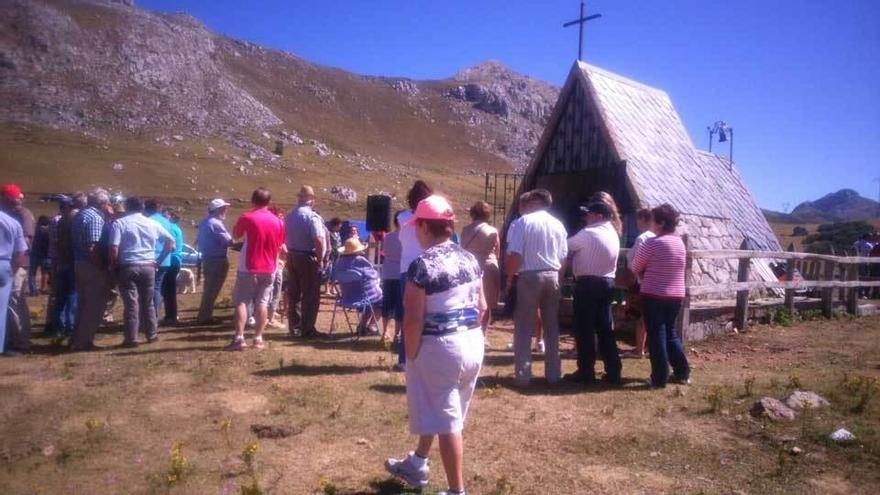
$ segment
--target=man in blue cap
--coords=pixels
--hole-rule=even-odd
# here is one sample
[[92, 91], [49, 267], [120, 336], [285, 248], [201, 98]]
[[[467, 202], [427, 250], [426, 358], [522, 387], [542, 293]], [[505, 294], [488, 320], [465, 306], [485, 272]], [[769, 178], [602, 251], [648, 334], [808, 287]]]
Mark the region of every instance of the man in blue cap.
[[612, 302], [615, 284], [615, 276], [620, 247], [619, 237], [611, 222], [612, 212], [605, 203], [595, 202], [579, 208], [587, 226], [567, 240], [572, 269], [576, 282], [573, 304], [574, 308], [574, 333], [577, 352], [577, 371], [563, 377], [569, 381], [590, 384], [595, 382], [596, 340], [604, 363], [605, 373], [602, 380], [611, 385], [619, 385], [621, 381], [621, 362], [613, 333]]

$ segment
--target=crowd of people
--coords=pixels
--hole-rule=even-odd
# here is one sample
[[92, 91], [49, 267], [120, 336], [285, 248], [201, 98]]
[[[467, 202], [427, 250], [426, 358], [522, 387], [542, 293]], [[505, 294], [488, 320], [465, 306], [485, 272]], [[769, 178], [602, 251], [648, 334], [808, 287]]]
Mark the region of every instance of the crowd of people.
[[[680, 216], [669, 204], [636, 212], [639, 235], [627, 255], [627, 268], [619, 268], [622, 222], [615, 200], [605, 192], [596, 194], [578, 210], [583, 224], [572, 236], [551, 212], [553, 196], [542, 188], [523, 193], [518, 202], [519, 216], [507, 229], [502, 257], [502, 234], [489, 223], [491, 205], [479, 201], [469, 209], [470, 221], [456, 238], [454, 209], [447, 200], [419, 179], [407, 193], [407, 208], [393, 214], [394, 231], [373, 234], [380, 241], [371, 259], [355, 228], [344, 232], [339, 218], [326, 222], [315, 209], [315, 189], [306, 185], [299, 190], [296, 206], [286, 214], [273, 204], [270, 190], [260, 187], [251, 194], [251, 209], [241, 214], [229, 232], [225, 223], [230, 203], [221, 198], [211, 200], [196, 233], [204, 284], [195, 324], [218, 325], [213, 312], [230, 271], [229, 250], [239, 251], [231, 299], [234, 309], [232, 341], [225, 350], [262, 349], [264, 328], [285, 316], [290, 338], [307, 339], [320, 335], [317, 324], [322, 288], [329, 282], [341, 305], [361, 311], [358, 332], [378, 334], [398, 344], [398, 368], [406, 373], [409, 430], [419, 438], [415, 449], [403, 458], [386, 461], [387, 471], [420, 488], [428, 482], [427, 456], [436, 435], [451, 493], [464, 493], [462, 429], [481, 366], [493, 313], [502, 298], [513, 317], [514, 380], [518, 387], [531, 385], [534, 336], [544, 357], [544, 374], [549, 385], [563, 381], [588, 385], [601, 381], [610, 386], [622, 385], [623, 361], [617, 347], [612, 309], [616, 288], [628, 287], [627, 312], [638, 320], [635, 349], [622, 357], [651, 357], [650, 387], [690, 383], [690, 368], [674, 325], [685, 293], [685, 245], [675, 233]], [[50, 294], [45, 332], [68, 338], [71, 351], [95, 350], [95, 333], [112, 310], [114, 290], [123, 303], [123, 347], [134, 347], [160, 339], [159, 326], [178, 324], [176, 281], [184, 238], [175, 210], [165, 209], [155, 199], [115, 198], [103, 189], [57, 197], [58, 215], [37, 221], [22, 204], [24, 197], [17, 185], [5, 185], [0, 192], [0, 315], [0, 349], [6, 356], [27, 350], [31, 341], [27, 296], [48, 287]], [[573, 277], [573, 325], [578, 369], [563, 376], [559, 348], [561, 287], [570, 272]], [[601, 358], [605, 373], [597, 380], [595, 361]], [[254, 331], [250, 344], [244, 337], [249, 325]], [[157, 319], [164, 304], [164, 319]]]

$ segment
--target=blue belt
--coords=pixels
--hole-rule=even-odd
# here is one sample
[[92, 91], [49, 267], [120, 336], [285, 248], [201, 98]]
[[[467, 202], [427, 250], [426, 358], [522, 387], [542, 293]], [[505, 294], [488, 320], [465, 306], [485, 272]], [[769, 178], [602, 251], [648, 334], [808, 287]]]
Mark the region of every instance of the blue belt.
[[423, 331], [423, 335], [441, 336], [450, 334], [479, 327], [479, 314], [476, 309], [468, 308], [469, 309], [455, 310], [440, 314], [430, 315], [424, 325]]
[[445, 336], [464, 331], [472, 330], [482, 328], [478, 325], [476, 326], [462, 326], [451, 328], [444, 329], [440, 330], [430, 330], [425, 328], [422, 333], [423, 336]]

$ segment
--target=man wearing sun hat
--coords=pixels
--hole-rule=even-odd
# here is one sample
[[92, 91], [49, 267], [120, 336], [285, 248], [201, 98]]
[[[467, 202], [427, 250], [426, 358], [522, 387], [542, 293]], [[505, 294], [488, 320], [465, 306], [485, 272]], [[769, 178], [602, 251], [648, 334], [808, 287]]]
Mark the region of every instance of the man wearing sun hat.
[[359, 333], [365, 333], [366, 330], [378, 332], [377, 328], [372, 328], [376, 323], [375, 318], [371, 319], [369, 315], [380, 315], [380, 304], [383, 298], [383, 294], [381, 289], [379, 273], [364, 254], [368, 246], [362, 243], [356, 235], [346, 240], [342, 247], [338, 249], [339, 257], [333, 265], [331, 278], [339, 284], [342, 306], [347, 308], [368, 304], [372, 306], [372, 313], [365, 308], [362, 312], [361, 321], [358, 327]]
[[[27, 302], [28, 291], [27, 282], [28, 278], [27, 267], [30, 260], [24, 267], [18, 267], [13, 273], [12, 284], [7, 312], [0, 316], [9, 319], [9, 325], [7, 329], [10, 347], [20, 351], [26, 351], [30, 348], [31, 328], [30, 313]], [[7, 184], [0, 188], [0, 209], [18, 222], [22, 229], [28, 251], [24, 254], [29, 255], [36, 228], [34, 216], [23, 204], [24, 196], [20, 187], [14, 184]]]
[[[288, 288], [289, 292], [288, 321], [290, 335], [295, 337], [295, 331], [298, 326], [302, 337], [311, 337], [318, 334], [315, 326], [320, 303], [320, 289], [326, 238], [324, 222], [320, 215], [314, 211], [315, 193], [311, 186], [303, 185], [298, 194], [298, 205], [285, 217], [286, 244], [288, 251], [288, 265], [289, 275]], [[301, 313], [297, 313], [297, 307], [301, 304]]]
[[227, 256], [227, 249], [232, 244], [233, 240], [224, 223], [230, 203], [221, 198], [215, 198], [208, 203], [208, 215], [198, 224], [197, 243], [197, 249], [202, 253], [202, 274], [204, 278], [204, 286], [197, 319], [198, 324], [212, 324], [214, 305], [228, 274], [229, 268], [229, 262]]

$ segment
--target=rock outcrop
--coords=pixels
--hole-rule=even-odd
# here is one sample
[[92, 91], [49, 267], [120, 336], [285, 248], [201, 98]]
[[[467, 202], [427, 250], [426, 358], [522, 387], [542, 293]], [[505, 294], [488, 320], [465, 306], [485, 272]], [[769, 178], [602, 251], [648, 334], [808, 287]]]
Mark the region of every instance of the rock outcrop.
[[559, 90], [546, 83], [518, 74], [497, 62], [488, 62], [461, 71], [448, 80], [420, 81], [403, 78], [361, 76], [313, 64], [294, 55], [214, 33], [191, 15], [149, 12], [136, 7], [131, 0], [10, 0], [0, 3], [0, 123], [28, 124], [98, 134], [122, 131], [166, 143], [170, 136], [219, 136], [226, 140], [295, 125], [304, 135], [328, 144], [316, 152], [325, 157], [329, 149], [387, 154], [412, 163], [437, 163], [481, 168], [523, 167], [527, 164], [556, 99]]
[[0, 52], [0, 91], [6, 106], [2, 119], [73, 128], [105, 126], [133, 131], [149, 128], [173, 128], [199, 132], [208, 132], [237, 127], [265, 127], [282, 123], [270, 110], [238, 85], [217, 62], [214, 35], [195, 19], [185, 15], [161, 15], [128, 8], [121, 12], [113, 6], [95, 5], [86, 19], [79, 18], [50, 4], [23, 0], [12, 0], [0, 6], [0, 26], [7, 40]]

